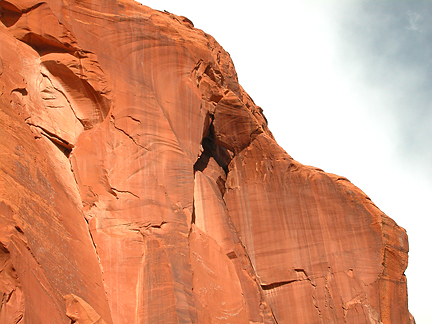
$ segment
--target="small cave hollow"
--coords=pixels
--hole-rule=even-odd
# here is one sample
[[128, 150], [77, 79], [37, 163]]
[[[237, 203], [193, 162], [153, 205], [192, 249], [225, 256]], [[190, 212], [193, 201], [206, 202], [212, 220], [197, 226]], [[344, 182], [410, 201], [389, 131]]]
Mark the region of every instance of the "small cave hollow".
[[22, 14], [22, 13], [17, 7], [10, 3], [6, 1], [0, 1], [0, 21], [8, 28], [16, 24], [17, 21], [21, 18]]
[[47, 38], [37, 34], [30, 32], [28, 32], [24, 37], [20, 39], [23, 42], [30, 46], [41, 56], [51, 53], [69, 53], [74, 51], [74, 48], [69, 48], [54, 39], [51, 40]]
[[207, 136], [203, 138], [202, 143], [203, 149], [202, 153], [194, 165], [194, 172], [199, 171], [203, 172], [207, 166], [212, 157], [222, 169], [223, 169], [226, 175], [228, 172], [228, 165], [231, 161], [231, 157], [226, 148], [220, 146], [215, 143], [214, 136], [214, 131], [213, 126], [211, 123]]

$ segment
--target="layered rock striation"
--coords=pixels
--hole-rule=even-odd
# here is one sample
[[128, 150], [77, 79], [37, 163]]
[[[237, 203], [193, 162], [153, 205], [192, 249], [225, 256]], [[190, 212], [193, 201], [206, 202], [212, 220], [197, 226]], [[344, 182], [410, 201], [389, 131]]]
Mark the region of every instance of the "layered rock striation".
[[406, 277], [408, 243], [406, 233], [378, 209], [365, 194], [346, 179], [296, 162], [274, 140], [262, 111], [240, 86], [230, 57], [212, 37], [196, 28], [187, 18], [156, 11], [128, 0], [73, 1], [69, 0], [0, 0], [0, 227], [0, 323], [105, 323], [407, 323], [413, 322], [407, 308]]

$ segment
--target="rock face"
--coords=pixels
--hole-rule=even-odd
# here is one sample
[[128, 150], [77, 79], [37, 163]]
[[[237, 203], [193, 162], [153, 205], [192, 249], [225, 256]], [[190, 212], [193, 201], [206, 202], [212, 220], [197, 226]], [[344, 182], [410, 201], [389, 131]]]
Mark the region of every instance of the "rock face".
[[128, 0], [46, 0], [0, 0], [0, 251], [0, 323], [115, 323], [413, 323], [407, 308], [406, 270], [408, 246], [406, 233], [378, 209], [365, 194], [344, 178], [296, 162], [275, 142], [262, 112], [240, 86], [230, 57], [212, 37], [195, 28], [187, 18], [156, 11]]

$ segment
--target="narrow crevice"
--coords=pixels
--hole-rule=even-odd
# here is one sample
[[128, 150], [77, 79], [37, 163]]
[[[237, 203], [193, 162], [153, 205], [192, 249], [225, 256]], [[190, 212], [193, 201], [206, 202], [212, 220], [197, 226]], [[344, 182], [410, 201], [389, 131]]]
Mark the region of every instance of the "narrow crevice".
[[14, 226], [14, 227], [19, 233], [24, 234], [23, 230], [17, 225]]
[[290, 280], [288, 281], [277, 282], [265, 285], [261, 284], [261, 288], [265, 291], [273, 289], [286, 285], [290, 284], [299, 280]]
[[69, 148], [62, 145], [51, 138], [43, 134], [45, 136], [52, 141], [52, 143], [67, 157], [65, 158], [69, 158], [72, 151], [72, 148]]
[[52, 142], [67, 158], [69, 158], [71, 153], [74, 146], [63, 139], [57, 135], [53, 133], [38, 125], [37, 125], [27, 122], [28, 125], [33, 127], [38, 128], [42, 135], [44, 136]]
[[220, 175], [216, 181], [216, 185], [217, 185], [219, 190], [221, 193], [222, 199], [223, 199], [226, 192], [226, 179], [223, 179]]
[[[104, 273], [104, 272], [101, 260], [99, 256], [97, 248], [97, 244], [95, 242], [93, 237], [92, 232], [89, 226], [89, 223], [86, 217], [84, 216], [85, 221], [86, 221], [88, 232], [90, 237], [91, 243], [94, 249], [94, 252], [98, 262], [101, 274], [101, 279], [104, 286], [105, 288]], [[106, 287], [105, 290], [105, 295], [106, 293]], [[73, 323], [75, 322], [70, 322]]]
[[[120, 190], [113, 187], [111, 187], [111, 190], [115, 192], [115, 193], [120, 193], [129, 194], [133, 196], [138, 199], [140, 199], [140, 197], [133, 193], [129, 191], [124, 190]], [[115, 196], [118, 198], [117, 194]]]
[[149, 149], [144, 146], [140, 144], [130, 135], [127, 132], [120, 128], [116, 126], [114, 116], [111, 115], [111, 123], [115, 129], [119, 131], [125, 135], [136, 145], [146, 150], [147, 151], [149, 151]]
[[23, 323], [24, 318], [24, 314], [19, 314], [18, 317], [19, 318], [17, 318], [15, 323], [18, 324]]
[[[100, 259], [97, 252], [97, 247], [95, 242], [91, 231], [89, 227], [88, 229], [89, 235], [93, 246], [96, 254], [97, 259], [98, 259], [100, 265]], [[88, 225], [88, 222], [87, 223]]]
[[127, 117], [131, 119], [139, 124], [141, 124], [141, 121], [139, 119], [135, 118], [132, 116], [128, 115]]
[[165, 221], [163, 221], [159, 224], [153, 224], [153, 223], [146, 226], [145, 227], [146, 229], [151, 228], [156, 228], [161, 229], [163, 225], [167, 224], [167, 222]]
[[195, 197], [193, 197], [192, 213], [191, 218], [191, 224], [195, 224], [196, 223], [196, 219], [195, 204]]

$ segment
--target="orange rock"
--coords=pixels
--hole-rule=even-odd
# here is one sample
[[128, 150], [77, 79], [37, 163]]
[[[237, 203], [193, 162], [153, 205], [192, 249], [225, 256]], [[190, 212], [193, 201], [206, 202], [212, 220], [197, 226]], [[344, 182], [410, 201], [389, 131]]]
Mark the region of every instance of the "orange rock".
[[3, 294], [0, 315], [1, 323], [214, 323], [413, 323], [407, 308], [405, 269], [407, 265], [408, 242], [405, 232], [379, 210], [365, 194], [345, 179], [296, 162], [278, 146], [269, 130], [262, 112], [240, 86], [230, 57], [212, 37], [195, 28], [187, 18], [156, 11], [128, 0], [108, 1], [9, 0], [0, 2], [0, 237], [0, 290]]

